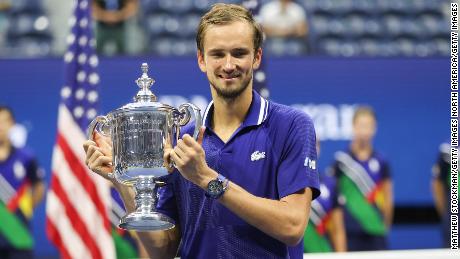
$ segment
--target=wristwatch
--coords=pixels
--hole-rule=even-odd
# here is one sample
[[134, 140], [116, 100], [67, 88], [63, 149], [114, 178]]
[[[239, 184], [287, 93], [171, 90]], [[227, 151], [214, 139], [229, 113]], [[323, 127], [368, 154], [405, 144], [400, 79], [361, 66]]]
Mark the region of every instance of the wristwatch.
[[219, 174], [218, 175], [216, 179], [212, 180], [208, 183], [206, 193], [205, 191], [205, 196], [209, 198], [216, 199], [220, 198], [227, 189], [228, 188], [229, 180], [224, 177], [223, 175]]

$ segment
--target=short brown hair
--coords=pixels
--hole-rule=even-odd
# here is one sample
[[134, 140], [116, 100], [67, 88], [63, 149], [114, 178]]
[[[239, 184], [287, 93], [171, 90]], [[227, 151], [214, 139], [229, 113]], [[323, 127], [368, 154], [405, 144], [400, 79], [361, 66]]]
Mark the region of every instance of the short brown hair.
[[354, 124], [356, 120], [359, 116], [363, 115], [367, 115], [371, 116], [376, 122], [376, 115], [372, 107], [368, 106], [359, 106], [355, 111], [353, 117], [353, 122]]
[[218, 3], [213, 5], [211, 9], [205, 14], [201, 18], [198, 26], [196, 38], [196, 42], [198, 50], [203, 54], [204, 50], [204, 38], [207, 28], [211, 25], [225, 25], [235, 21], [246, 21], [253, 27], [254, 31], [253, 40], [254, 50], [257, 51], [262, 46], [263, 40], [263, 32], [260, 25], [255, 21], [253, 16], [249, 10], [241, 6], [233, 4]]

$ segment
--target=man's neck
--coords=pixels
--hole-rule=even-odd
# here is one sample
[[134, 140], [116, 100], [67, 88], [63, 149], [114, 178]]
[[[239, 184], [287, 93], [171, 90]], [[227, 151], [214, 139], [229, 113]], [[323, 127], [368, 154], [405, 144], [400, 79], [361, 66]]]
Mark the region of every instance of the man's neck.
[[351, 150], [358, 160], [362, 161], [366, 161], [367, 160], [371, 157], [373, 150], [373, 148], [372, 143], [363, 143], [355, 142], [355, 141], [351, 143]]
[[0, 161], [5, 161], [9, 156], [11, 152], [12, 148], [11, 143], [9, 141], [5, 140], [0, 140]]
[[245, 119], [252, 101], [252, 87], [248, 87], [241, 95], [234, 99], [230, 100], [224, 99], [220, 97], [213, 93], [214, 108], [212, 120], [212, 128], [221, 139], [226, 142], [234, 132], [241, 124]]

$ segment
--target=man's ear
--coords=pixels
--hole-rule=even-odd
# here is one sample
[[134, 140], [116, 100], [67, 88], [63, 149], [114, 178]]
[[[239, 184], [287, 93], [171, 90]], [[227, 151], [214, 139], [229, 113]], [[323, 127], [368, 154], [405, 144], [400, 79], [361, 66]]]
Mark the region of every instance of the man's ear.
[[204, 58], [204, 54], [199, 50], [197, 50], [197, 59], [199, 67], [202, 72], [206, 72], [206, 64]]
[[262, 48], [260, 48], [255, 52], [253, 66], [254, 69], [258, 69], [261, 63], [262, 57]]

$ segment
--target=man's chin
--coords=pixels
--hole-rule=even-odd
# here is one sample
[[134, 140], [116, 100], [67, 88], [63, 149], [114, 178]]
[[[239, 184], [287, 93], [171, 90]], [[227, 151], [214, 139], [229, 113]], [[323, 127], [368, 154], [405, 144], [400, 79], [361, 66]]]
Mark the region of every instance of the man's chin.
[[233, 99], [239, 96], [244, 92], [245, 88], [238, 88], [234, 87], [230, 88], [228, 86], [226, 87], [214, 87], [215, 90], [218, 95], [223, 98], [228, 99]]

